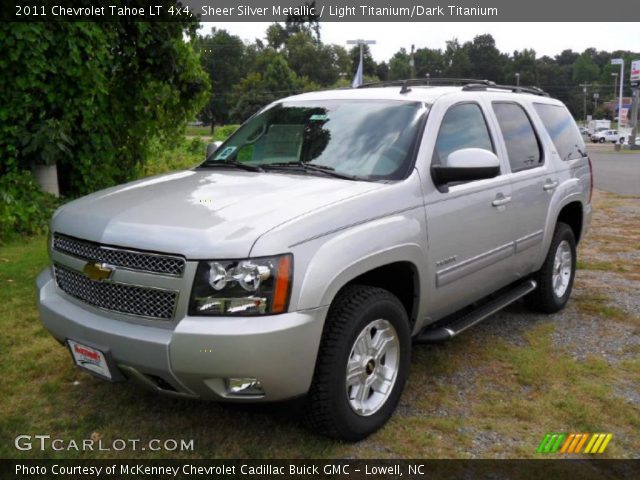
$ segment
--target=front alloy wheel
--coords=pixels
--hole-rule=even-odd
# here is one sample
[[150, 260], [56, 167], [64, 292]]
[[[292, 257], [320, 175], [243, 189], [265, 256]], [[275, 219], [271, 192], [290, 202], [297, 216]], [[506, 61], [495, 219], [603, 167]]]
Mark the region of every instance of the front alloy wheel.
[[399, 367], [400, 359], [399, 355], [400, 343], [396, 330], [389, 321], [382, 319], [377, 319], [366, 326], [357, 337], [351, 350], [347, 364], [345, 383], [347, 396], [350, 406], [357, 415], [368, 416], [376, 413], [387, 401], [395, 383]]
[[337, 296], [329, 310], [324, 329], [313, 379], [307, 400], [307, 418], [313, 429], [323, 435], [342, 440], [355, 441], [365, 438], [383, 426], [395, 409], [407, 378], [410, 358], [411, 338], [407, 312], [397, 297], [384, 289], [361, 285], [351, 285], [344, 288]]

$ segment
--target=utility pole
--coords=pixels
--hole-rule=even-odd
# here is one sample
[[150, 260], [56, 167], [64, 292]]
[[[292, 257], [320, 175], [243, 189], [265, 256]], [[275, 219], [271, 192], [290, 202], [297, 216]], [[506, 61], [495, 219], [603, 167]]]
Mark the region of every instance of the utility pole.
[[599, 92], [594, 92], [593, 95], [594, 103], [594, 107], [593, 114], [594, 120], [596, 117], [596, 113], [599, 96]]
[[414, 57], [415, 45], [413, 44], [411, 45], [410, 62], [409, 60], [410, 68], [410, 74], [411, 78], [415, 78], [415, 61]]
[[359, 60], [363, 70], [363, 77], [364, 75], [363, 52], [363, 46], [366, 45], [371, 45], [376, 44], [376, 40], [375, 40], [354, 39], [356, 40], [347, 40], [346, 43], [350, 45], [359, 45]]
[[632, 95], [631, 124], [632, 130], [629, 138], [630, 148], [634, 149], [638, 148], [635, 144], [638, 132], [638, 116], [640, 97], [640, 59], [632, 61], [631, 66], [631, 76], [630, 80], [632, 88]]
[[586, 100], [587, 96], [587, 88], [592, 86], [590, 85], [592, 84], [588, 84], [584, 83], [586, 84], [581, 84], [578, 86], [582, 87], [583, 91], [583, 108], [585, 124], [586, 126], [587, 120]]
[[[616, 102], [617, 96], [616, 92], [617, 82], [618, 73], [616, 71], [615, 73], [611, 73], [611, 76], [614, 77], [613, 88], [613, 95], [614, 105]], [[615, 118], [615, 106], [613, 107], [612, 120], [616, 119]]]
[[620, 89], [619, 96], [618, 117], [618, 130], [621, 126], [621, 117], [623, 92], [624, 78], [624, 59], [620, 58], [611, 59], [611, 65], [620, 65]]

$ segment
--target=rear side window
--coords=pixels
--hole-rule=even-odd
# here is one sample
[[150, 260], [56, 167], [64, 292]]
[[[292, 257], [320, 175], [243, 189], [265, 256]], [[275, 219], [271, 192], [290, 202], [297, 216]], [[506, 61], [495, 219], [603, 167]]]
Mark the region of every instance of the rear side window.
[[528, 116], [523, 108], [519, 105], [515, 103], [499, 102], [494, 102], [493, 106], [506, 146], [512, 173], [540, 166], [543, 162], [542, 155], [539, 142], [533, 127]]
[[465, 103], [452, 106], [446, 113], [441, 124], [437, 139], [432, 162], [433, 165], [441, 165], [445, 161], [449, 154], [457, 150], [465, 148], [479, 148], [488, 150], [493, 152], [492, 142], [484, 116], [478, 104], [472, 103]]
[[556, 105], [535, 103], [534, 106], [552, 140], [559, 156], [564, 160], [569, 160], [581, 158], [586, 150], [583, 139], [575, 122], [566, 108], [562, 106]]

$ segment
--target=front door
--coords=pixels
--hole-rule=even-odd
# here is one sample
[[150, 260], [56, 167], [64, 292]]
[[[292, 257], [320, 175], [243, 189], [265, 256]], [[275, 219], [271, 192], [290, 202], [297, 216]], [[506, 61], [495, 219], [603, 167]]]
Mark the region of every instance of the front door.
[[[479, 299], [514, 280], [515, 276], [513, 259], [514, 249], [512, 223], [513, 219], [511, 206], [512, 192], [504, 159], [501, 159], [501, 172], [497, 177], [458, 184], [439, 190], [433, 186], [427, 187], [425, 199], [428, 233], [428, 261], [434, 295], [430, 300], [430, 317], [437, 319]], [[489, 150], [501, 156], [486, 119], [486, 105], [473, 101], [454, 103], [439, 111], [442, 117], [431, 160], [431, 165], [443, 163], [450, 153], [463, 148], [480, 148]]]

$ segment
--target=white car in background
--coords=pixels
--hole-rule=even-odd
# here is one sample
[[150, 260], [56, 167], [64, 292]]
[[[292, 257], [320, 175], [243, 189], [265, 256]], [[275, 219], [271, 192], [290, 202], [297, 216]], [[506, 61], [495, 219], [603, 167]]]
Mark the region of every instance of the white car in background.
[[594, 133], [591, 137], [592, 142], [597, 143], [603, 143], [607, 142], [618, 143], [624, 143], [625, 137], [620, 133], [616, 130], [605, 130], [598, 132]]

